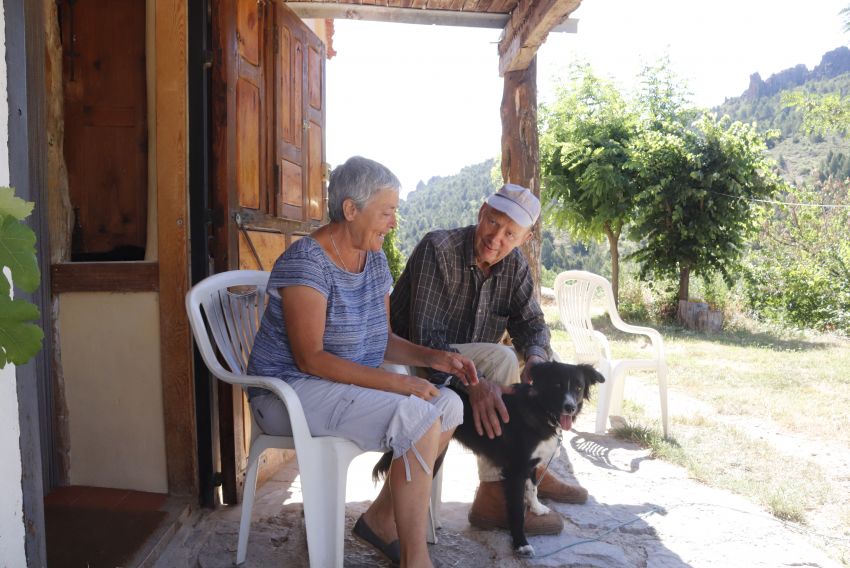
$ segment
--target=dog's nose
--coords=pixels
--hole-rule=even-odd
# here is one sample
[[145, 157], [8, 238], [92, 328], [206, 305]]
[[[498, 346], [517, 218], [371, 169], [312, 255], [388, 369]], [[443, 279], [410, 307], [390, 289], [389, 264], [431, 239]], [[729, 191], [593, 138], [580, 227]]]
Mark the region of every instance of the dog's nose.
[[576, 410], [576, 406], [574, 404], [570, 403], [566, 403], [564, 406], [564, 411], [568, 414], [572, 415]]

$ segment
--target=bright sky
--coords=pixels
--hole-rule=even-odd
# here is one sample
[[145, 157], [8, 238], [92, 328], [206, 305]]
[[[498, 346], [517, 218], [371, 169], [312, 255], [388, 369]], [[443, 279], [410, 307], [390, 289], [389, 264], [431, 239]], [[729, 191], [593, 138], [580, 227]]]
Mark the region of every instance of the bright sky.
[[[432, 176], [452, 175], [464, 167], [499, 155], [501, 128], [499, 110], [504, 80], [499, 77], [496, 47], [501, 30], [426, 26], [336, 20], [334, 46], [338, 54], [327, 63], [327, 154], [333, 167], [355, 153], [375, 159], [390, 167], [402, 181], [404, 194]], [[585, 0], [572, 17], [579, 19], [578, 34], [552, 33], [539, 52], [537, 77], [540, 102], [551, 98], [558, 77], [565, 76], [569, 63], [578, 59], [590, 62], [597, 74], [613, 78], [625, 90], [630, 90], [641, 67], [668, 53], [675, 71], [687, 81], [696, 104], [711, 107], [745, 91], [751, 73], [759, 72], [763, 78], [802, 62], [811, 70], [825, 52], [850, 43], [850, 34], [843, 33], [840, 11], [850, 0], [715, 0], [711, 3], [686, 0]]]

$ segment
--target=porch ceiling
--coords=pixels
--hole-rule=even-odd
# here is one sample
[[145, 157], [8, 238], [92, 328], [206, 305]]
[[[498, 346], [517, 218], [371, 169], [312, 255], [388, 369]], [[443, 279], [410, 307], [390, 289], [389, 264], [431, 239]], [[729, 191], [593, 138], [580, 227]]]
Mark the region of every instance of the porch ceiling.
[[348, 19], [436, 25], [502, 28], [503, 32], [498, 49], [500, 60], [499, 66], [500, 74], [525, 69], [550, 31], [576, 32], [577, 22], [568, 17], [580, 4], [582, 0], [320, 0], [304, 1], [290, 0], [285, 3], [302, 19]]

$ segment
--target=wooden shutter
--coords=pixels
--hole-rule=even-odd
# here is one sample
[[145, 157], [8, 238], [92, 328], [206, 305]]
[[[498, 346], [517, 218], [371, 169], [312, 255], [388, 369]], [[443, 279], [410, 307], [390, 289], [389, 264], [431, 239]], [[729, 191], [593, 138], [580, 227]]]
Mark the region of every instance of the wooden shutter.
[[142, 260], [146, 244], [147, 210], [147, 132], [145, 46], [145, 3], [134, 0], [91, 0], [79, 1], [61, 0], [59, 7], [63, 56], [63, 90], [65, 105], [65, 155], [68, 172], [70, 200], [76, 215], [72, 251], [80, 260]]
[[[326, 185], [323, 174], [325, 161], [324, 46], [320, 39], [281, 2], [249, 0], [213, 0], [213, 39], [214, 43], [213, 84], [213, 185], [212, 189], [215, 271], [243, 268], [271, 270], [275, 261], [288, 245], [326, 221]], [[234, 502], [245, 471], [250, 419], [241, 391], [225, 387], [219, 391], [219, 412], [222, 470], [225, 486], [225, 501]]]

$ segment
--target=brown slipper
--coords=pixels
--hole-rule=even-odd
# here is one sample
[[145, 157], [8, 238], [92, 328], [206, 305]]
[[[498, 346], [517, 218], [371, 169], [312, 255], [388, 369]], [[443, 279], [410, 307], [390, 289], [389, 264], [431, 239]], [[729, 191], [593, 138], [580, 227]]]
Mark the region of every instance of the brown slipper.
[[397, 539], [387, 544], [377, 536], [368, 525], [362, 514], [356, 522], [351, 532], [362, 541], [372, 546], [386, 558], [395, 566], [400, 566], [400, 543]]

